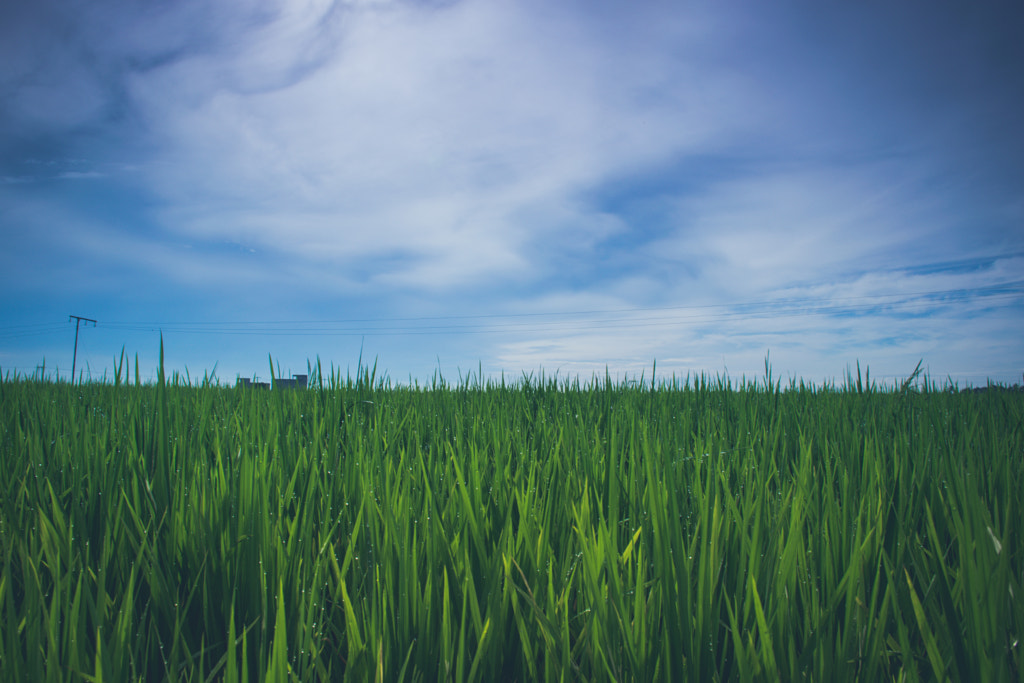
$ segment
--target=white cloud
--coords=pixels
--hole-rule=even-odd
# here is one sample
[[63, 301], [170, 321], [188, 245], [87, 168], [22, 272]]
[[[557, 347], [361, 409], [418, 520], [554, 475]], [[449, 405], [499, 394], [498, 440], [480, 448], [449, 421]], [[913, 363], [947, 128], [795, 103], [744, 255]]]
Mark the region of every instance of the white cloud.
[[633, 375], [650, 371], [652, 360], [657, 359], [659, 376], [728, 372], [732, 378], [761, 376], [766, 353], [778, 378], [800, 377], [813, 381], [842, 377], [846, 363], [858, 361], [877, 378], [905, 377], [922, 357], [944, 382], [946, 373], [962, 381], [983, 382], [986, 374], [1006, 381], [1019, 375], [1011, 360], [1024, 327], [1008, 307], [1005, 315], [991, 315], [975, 318], [956, 309], [940, 315], [903, 319], [889, 315], [842, 317], [799, 313], [779, 315], [761, 313], [753, 315], [690, 312], [675, 318], [648, 313], [627, 314], [623, 323], [607, 327], [580, 321], [576, 332], [566, 327], [530, 334], [502, 333], [506, 340], [496, 345], [495, 355], [486, 364], [497, 369], [542, 368], [586, 377], [610, 367], [612, 372]]
[[[251, 240], [267, 248], [340, 264], [401, 251], [415, 255], [418, 265], [409, 270], [380, 273], [380, 281], [410, 287], [446, 288], [495, 277], [521, 275], [532, 267], [523, 250], [538, 239], [558, 242], [562, 230], [585, 237], [594, 212], [566, 199], [596, 184], [663, 161], [688, 149], [703, 149], [743, 122], [744, 116], [721, 110], [723, 100], [737, 96], [704, 71], [663, 51], [664, 43], [686, 38], [652, 27], [647, 43], [605, 44], [606, 35], [593, 35], [584, 18], [530, 4], [468, 2], [436, 10], [400, 4], [383, 10], [352, 10], [331, 24], [338, 51], [286, 84], [270, 74], [295, 61], [308, 35], [323, 43], [324, 22], [298, 20], [261, 27], [258, 37], [231, 56], [201, 54], [138, 78], [132, 90], [166, 146], [162, 161], [151, 170], [154, 185], [172, 207], [164, 224], [193, 236]], [[276, 87], [253, 87], [267, 80]], [[595, 230], [604, 235], [607, 220]]]
[[927, 237], [949, 231], [949, 223], [942, 223], [942, 199], [923, 198], [892, 185], [896, 170], [879, 164], [833, 166], [814, 163], [792, 170], [759, 170], [756, 174], [731, 178], [712, 186], [706, 193], [679, 201], [674, 213], [681, 227], [649, 248], [666, 257], [682, 260], [698, 258], [713, 262], [722, 275], [717, 279], [713, 268], [701, 273], [728, 286], [732, 294], [742, 297], [771, 288], [833, 276], [838, 272], [908, 261], [909, 250], [916, 252], [915, 260], [934, 251]]

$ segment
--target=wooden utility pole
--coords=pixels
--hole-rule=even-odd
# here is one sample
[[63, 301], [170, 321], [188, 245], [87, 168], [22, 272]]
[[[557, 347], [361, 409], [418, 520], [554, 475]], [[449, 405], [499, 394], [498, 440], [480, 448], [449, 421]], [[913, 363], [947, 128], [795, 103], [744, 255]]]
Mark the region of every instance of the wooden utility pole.
[[69, 323], [73, 318], [76, 322], [76, 330], [74, 351], [73, 358], [73, 365], [71, 377], [71, 383], [74, 384], [75, 378], [75, 371], [77, 356], [77, 346], [79, 326], [82, 321], [89, 323], [90, 321], [95, 327], [97, 321], [79, 316], [73, 315], [69, 315]]

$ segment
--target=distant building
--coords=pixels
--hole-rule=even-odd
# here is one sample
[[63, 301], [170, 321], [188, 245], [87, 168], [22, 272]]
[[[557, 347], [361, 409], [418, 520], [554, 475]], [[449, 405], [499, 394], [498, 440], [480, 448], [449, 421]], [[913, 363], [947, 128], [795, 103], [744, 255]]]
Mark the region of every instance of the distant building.
[[304, 374], [295, 374], [291, 379], [277, 378], [274, 381], [274, 389], [307, 389], [308, 375]]
[[[273, 389], [306, 389], [308, 385], [308, 375], [304, 374], [294, 374], [291, 379], [277, 378], [273, 380]], [[267, 382], [255, 382], [249, 378], [239, 377], [236, 382], [236, 388], [246, 388], [267, 389], [271, 389], [271, 384]]]
[[253, 382], [252, 379], [239, 377], [236, 383], [236, 388], [245, 388], [266, 389], [270, 389], [270, 384], [265, 382]]

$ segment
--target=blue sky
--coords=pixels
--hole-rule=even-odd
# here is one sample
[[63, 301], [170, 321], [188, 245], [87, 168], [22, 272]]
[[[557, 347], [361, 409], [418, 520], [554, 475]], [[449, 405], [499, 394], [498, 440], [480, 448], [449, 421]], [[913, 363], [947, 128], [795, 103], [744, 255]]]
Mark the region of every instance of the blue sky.
[[40, 363], [69, 375], [75, 332], [69, 313], [99, 321], [79, 333], [78, 367], [100, 377], [123, 347], [152, 379], [162, 330], [168, 367], [197, 376], [215, 368], [220, 379], [269, 374], [268, 353], [286, 374], [305, 371], [307, 359], [354, 369], [360, 351], [398, 382], [477, 373], [639, 376], [657, 362], [658, 373], [762, 376], [767, 353], [776, 376], [817, 382], [840, 377], [858, 361], [883, 381], [907, 376], [920, 359], [934, 378], [966, 384], [1020, 381], [1024, 365], [1024, 14], [1019, 3], [614, 2], [599, 0], [323, 0], [143, 3], [124, 0], [42, 1], [0, 7], [0, 369], [31, 375]]

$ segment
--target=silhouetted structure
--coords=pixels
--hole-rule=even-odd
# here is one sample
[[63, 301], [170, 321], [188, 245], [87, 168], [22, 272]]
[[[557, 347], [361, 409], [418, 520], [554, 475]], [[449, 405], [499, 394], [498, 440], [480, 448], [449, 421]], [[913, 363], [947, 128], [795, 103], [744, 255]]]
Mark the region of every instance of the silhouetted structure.
[[[295, 374], [291, 379], [275, 378], [273, 384], [273, 389], [306, 389], [308, 385], [308, 375], [304, 374]], [[265, 382], [255, 382], [248, 378], [239, 377], [236, 382], [236, 388], [255, 388], [270, 389], [272, 384]]]
[[252, 379], [239, 377], [236, 383], [236, 388], [243, 388], [270, 389], [270, 384], [265, 382], [253, 382]]
[[307, 389], [308, 376], [304, 374], [295, 374], [291, 379], [277, 378], [274, 381], [274, 389]]

